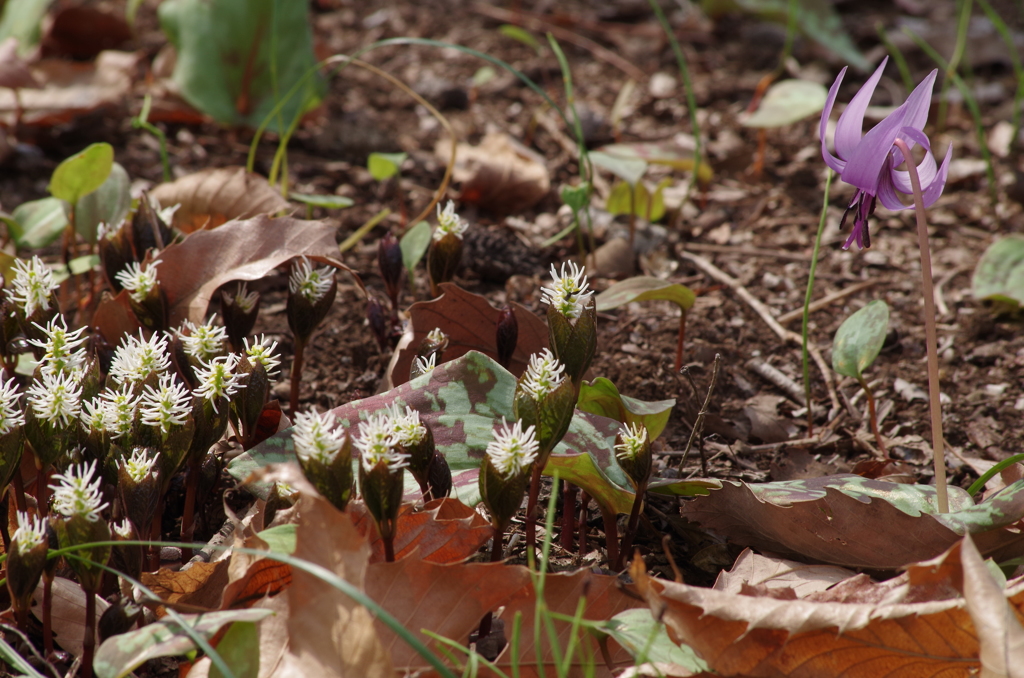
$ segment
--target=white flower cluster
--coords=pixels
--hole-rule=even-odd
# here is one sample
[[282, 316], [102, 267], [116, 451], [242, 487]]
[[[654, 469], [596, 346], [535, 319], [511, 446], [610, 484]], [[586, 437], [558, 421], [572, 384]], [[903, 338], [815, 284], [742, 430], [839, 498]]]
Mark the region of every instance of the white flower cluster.
[[503, 417], [501, 429], [495, 432], [493, 441], [489, 443], [486, 449], [486, 453], [492, 465], [506, 479], [510, 478], [523, 472], [536, 460], [539, 450], [539, 446], [535, 438], [535, 427], [531, 425], [523, 432], [521, 421], [517, 421], [510, 427]]
[[97, 477], [94, 482], [93, 477], [96, 470], [96, 461], [91, 463], [72, 466], [66, 473], [52, 476], [60, 484], [48, 486], [54, 491], [53, 500], [53, 508], [60, 514], [68, 517], [77, 516], [85, 517], [89, 522], [97, 522], [100, 518], [100, 512], [109, 505], [102, 501], [100, 490], [102, 479]]
[[46, 522], [44, 518], [37, 516], [30, 516], [27, 512], [17, 511], [17, 528], [12, 537], [12, 541], [16, 542], [19, 552], [23, 554], [43, 543], [47, 538]]
[[408, 465], [409, 455], [399, 452], [396, 448], [397, 442], [391, 419], [387, 414], [372, 415], [367, 421], [361, 423], [359, 427], [359, 436], [354, 442], [361, 453], [362, 466], [366, 471], [370, 471], [382, 462], [392, 473]]
[[250, 362], [254, 363], [258, 362], [263, 365], [264, 369], [269, 377], [273, 378], [279, 373], [278, 369], [281, 362], [279, 356], [275, 353], [277, 346], [277, 341], [269, 341], [264, 335], [260, 335], [259, 338], [254, 338], [250, 345], [248, 337], [243, 340], [244, 348], [246, 354]]
[[619, 436], [622, 442], [615, 445], [615, 454], [619, 459], [628, 460], [632, 460], [636, 458], [644, 448], [648, 435], [646, 427], [642, 424], [638, 422], [631, 425], [620, 428], [619, 432]]
[[533, 400], [538, 402], [559, 387], [564, 380], [563, 374], [565, 366], [546, 348], [539, 353], [532, 354], [528, 368], [522, 382], [522, 389], [531, 395]]
[[112, 360], [109, 375], [117, 383], [140, 383], [152, 374], [163, 374], [171, 367], [167, 336], [155, 332], [148, 340], [144, 339], [140, 329], [138, 338], [128, 335], [116, 350]]
[[232, 353], [207, 362], [203, 361], [195, 371], [199, 384], [194, 391], [194, 394], [211, 402], [215, 412], [218, 412], [218, 400], [222, 398], [229, 398], [240, 389], [245, 387], [244, 376], [234, 371], [238, 364], [239, 358], [238, 354]]
[[243, 281], [239, 284], [233, 297], [227, 297], [233, 305], [239, 308], [242, 312], [247, 314], [252, 312], [260, 298], [260, 293], [247, 290], [247, 283]]
[[176, 332], [187, 354], [200, 360], [208, 360], [223, 353], [227, 340], [227, 330], [222, 326], [214, 325], [215, 314], [204, 324], [196, 325], [187, 320], [183, 322], [183, 329]]
[[289, 281], [289, 289], [292, 295], [301, 293], [309, 303], [315, 304], [323, 298], [330, 290], [334, 281], [334, 269], [327, 267], [317, 269], [312, 266], [308, 257], [303, 256], [293, 266]]
[[102, 411], [103, 421], [102, 429], [106, 431], [111, 438], [117, 440], [130, 433], [135, 422], [140, 396], [134, 395], [131, 384], [123, 384], [118, 390], [109, 389], [100, 394], [98, 409]]
[[326, 465], [332, 464], [335, 460], [345, 441], [346, 433], [344, 429], [336, 426], [336, 416], [330, 412], [319, 414], [312, 412], [300, 412], [295, 417], [292, 435], [297, 456], [304, 461], [312, 459]]
[[156, 454], [149, 455], [149, 449], [139, 447], [134, 450], [130, 458], [122, 458], [119, 463], [126, 471], [129, 477], [136, 483], [140, 483], [153, 471], [157, 458]]
[[588, 283], [585, 273], [585, 268], [579, 267], [574, 262], [562, 263], [561, 272], [557, 271], [552, 263], [550, 273], [553, 280], [552, 285], [542, 288], [542, 295], [545, 301], [567, 318], [572, 319], [579, 318], [593, 294], [592, 290], [588, 291]]
[[416, 445], [423, 441], [427, 433], [426, 427], [420, 420], [420, 413], [407, 406], [403, 412], [396, 402], [390, 409], [391, 426], [395, 440], [398, 444], [407, 447]]
[[40, 380], [34, 382], [26, 391], [28, 402], [35, 416], [39, 419], [53, 425], [69, 426], [72, 421], [77, 421], [81, 413], [81, 402], [82, 388], [79, 373], [62, 373], [42, 372]]
[[432, 236], [435, 241], [440, 240], [449, 234], [453, 234], [461, 240], [469, 225], [468, 222], [462, 219], [456, 214], [454, 202], [449, 200], [442, 212], [440, 204], [437, 205], [437, 214], [438, 224]]
[[20, 393], [15, 379], [12, 378], [6, 382], [0, 383], [0, 435], [4, 435], [13, 429], [25, 423], [24, 413], [20, 405]]
[[157, 260], [144, 264], [133, 262], [115, 276], [115, 278], [129, 294], [136, 303], [142, 303], [158, 285], [157, 272], [157, 267], [161, 262]]
[[87, 338], [84, 334], [87, 328], [84, 326], [76, 330], [69, 332], [62, 316], [58, 315], [49, 322], [45, 328], [34, 322], [33, 324], [45, 335], [45, 339], [30, 339], [29, 343], [44, 350], [44, 354], [39, 363], [42, 372], [59, 373], [76, 373], [84, 368], [87, 358], [87, 353], [84, 348], [80, 348]]
[[445, 342], [448, 338], [447, 334], [438, 327], [434, 327], [427, 335], [425, 340], [435, 345], [439, 345]]
[[433, 371], [436, 367], [436, 363], [437, 353], [432, 353], [427, 357], [417, 356], [415, 360], [415, 366], [420, 375], [426, 374]]
[[139, 410], [142, 423], [151, 426], [160, 428], [161, 432], [165, 434], [169, 432], [172, 426], [180, 426], [185, 424], [191, 414], [193, 396], [186, 386], [179, 381], [176, 376], [169, 374], [161, 374], [156, 388], [146, 385], [140, 400]]
[[58, 286], [51, 270], [38, 256], [33, 256], [30, 261], [18, 260], [14, 261], [14, 277], [11, 283], [11, 287], [5, 291], [7, 298], [22, 310], [26, 318], [31, 317], [38, 308], [48, 312], [50, 308], [50, 298], [52, 293]]

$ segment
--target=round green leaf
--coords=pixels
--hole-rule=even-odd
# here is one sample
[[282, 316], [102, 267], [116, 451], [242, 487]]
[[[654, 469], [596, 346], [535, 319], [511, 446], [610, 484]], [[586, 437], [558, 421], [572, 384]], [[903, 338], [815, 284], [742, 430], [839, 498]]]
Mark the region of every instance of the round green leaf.
[[972, 292], [977, 299], [1002, 301], [1017, 306], [1024, 304], [1024, 236], [1015, 234], [995, 241], [985, 252], [976, 266], [972, 280]]
[[404, 266], [411, 274], [429, 246], [431, 235], [430, 225], [425, 221], [420, 221], [406, 231], [400, 240], [400, 248]]
[[94, 143], [82, 151], [64, 160], [54, 171], [48, 188], [52, 195], [73, 205], [81, 198], [95, 191], [106, 181], [112, 170], [114, 155], [113, 147], [106, 143]]
[[776, 83], [768, 89], [755, 112], [741, 121], [744, 126], [759, 128], [771, 128], [789, 125], [809, 116], [821, 112], [827, 99], [827, 91], [824, 86], [818, 83], [802, 80], [790, 79]]
[[610, 310], [634, 301], [666, 300], [676, 303], [684, 312], [692, 307], [697, 296], [686, 286], [648, 276], [639, 276], [616, 283], [596, 296], [597, 310], [600, 312]]
[[370, 173], [376, 181], [383, 181], [390, 178], [398, 173], [402, 164], [407, 157], [407, 153], [402, 152], [398, 153], [371, 153], [368, 158], [368, 162], [367, 166]]
[[880, 352], [888, 330], [889, 309], [885, 301], [877, 300], [871, 302], [845, 320], [836, 333], [834, 338], [832, 360], [834, 370], [840, 374], [861, 380], [863, 370], [871, 365]]

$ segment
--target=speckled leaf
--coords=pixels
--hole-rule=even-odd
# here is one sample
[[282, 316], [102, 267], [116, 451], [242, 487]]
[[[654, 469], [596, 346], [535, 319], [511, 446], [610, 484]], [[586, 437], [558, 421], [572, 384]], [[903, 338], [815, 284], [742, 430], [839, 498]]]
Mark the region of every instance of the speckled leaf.
[[657, 439], [664, 430], [675, 404], [675, 399], [650, 402], [643, 401], [620, 394], [615, 384], [606, 378], [600, 377], [590, 382], [582, 384], [577, 405], [580, 410], [612, 419], [625, 424], [643, 423], [651, 439]]
[[863, 371], [873, 363], [883, 346], [888, 329], [889, 311], [887, 303], [876, 299], [851, 315], [841, 324], [834, 337], [832, 357], [833, 369], [840, 374], [861, 380]]
[[1015, 309], [1024, 302], [1024, 235], [1012, 234], [993, 242], [985, 252], [975, 268], [972, 280], [972, 291], [975, 298], [1000, 302]]
[[936, 515], [935, 488], [930, 486], [894, 484], [853, 475], [839, 475], [811, 479], [749, 485], [730, 481], [723, 482], [721, 489], [682, 504], [682, 516], [728, 537], [733, 542], [786, 557], [796, 557], [848, 567], [892, 569], [937, 556], [969, 532], [983, 555], [998, 559], [1024, 547], [1024, 535], [1006, 528], [1024, 517], [1024, 482], [1019, 480], [975, 507], [964, 489], [949, 487], [950, 514]]

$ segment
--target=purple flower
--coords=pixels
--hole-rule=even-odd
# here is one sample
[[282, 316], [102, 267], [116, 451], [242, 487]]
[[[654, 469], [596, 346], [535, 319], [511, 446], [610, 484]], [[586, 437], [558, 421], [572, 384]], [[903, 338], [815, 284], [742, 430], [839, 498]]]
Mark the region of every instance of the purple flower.
[[854, 209], [854, 227], [842, 248], [847, 250], [854, 241], [861, 248], [871, 247], [867, 218], [873, 213], [877, 198], [889, 210], [908, 209], [914, 205], [904, 205], [898, 194], [912, 194], [909, 172], [894, 169], [904, 162], [904, 155], [893, 143], [900, 138], [911, 148], [920, 143], [926, 153], [918, 168], [925, 207], [932, 205], [941, 194], [946, 181], [951, 154], [950, 145], [941, 166], [937, 167], [928, 138], [922, 130], [927, 120], [933, 86], [938, 70], [933, 70], [914, 90], [905, 102], [863, 136], [862, 129], [864, 114], [887, 62], [888, 56], [849, 103], [837, 122], [834, 143], [837, 157], [828, 151], [825, 138], [827, 123], [846, 69], [842, 70], [831, 88], [821, 117], [820, 130], [823, 159], [829, 167], [839, 173], [842, 180], [856, 187], [856, 192], [843, 217], [841, 228], [850, 212]]

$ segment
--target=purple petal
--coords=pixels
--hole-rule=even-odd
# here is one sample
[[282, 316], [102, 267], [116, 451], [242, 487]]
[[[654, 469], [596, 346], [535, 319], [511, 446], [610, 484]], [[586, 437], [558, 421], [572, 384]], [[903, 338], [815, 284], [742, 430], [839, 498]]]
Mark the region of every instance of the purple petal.
[[[898, 137], [902, 138], [907, 137], [908, 145], [912, 148], [911, 142], [920, 143], [925, 150], [925, 154], [921, 164], [917, 166], [921, 186], [925, 188], [932, 183], [936, 175], [936, 162], [932, 153], [930, 143], [926, 135], [919, 130], [905, 126]], [[908, 171], [892, 169], [891, 174], [892, 182], [897, 190], [906, 194], [911, 194], [912, 188]], [[893, 167], [897, 166], [903, 162], [903, 154], [897, 146], [893, 148]]]
[[852, 99], [840, 117], [836, 129], [834, 144], [838, 157], [848, 159], [861, 140], [864, 115], [877, 84], [887, 63], [888, 57], [885, 57], [877, 69]]
[[929, 185], [924, 186], [923, 195], [923, 200], [925, 207], [929, 207], [937, 201], [944, 189], [947, 179], [952, 152], [952, 143], [947, 147], [947, 152], [935, 178]]
[[888, 209], [894, 211], [898, 211], [912, 208], [913, 204], [907, 205], [902, 202], [892, 180], [892, 176], [893, 172], [886, 172], [879, 183], [877, 197], [880, 202]]
[[842, 176], [842, 180], [872, 194], [876, 194], [883, 167], [889, 158], [893, 143], [902, 128], [906, 109], [901, 106], [870, 130], [846, 159], [847, 164]]
[[921, 130], [927, 121], [933, 87], [937, 74], [937, 69], [931, 72], [911, 93], [903, 105], [907, 110], [905, 121], [906, 126]]
[[845, 163], [842, 159], [837, 158], [828, 150], [826, 142], [827, 123], [835, 102], [844, 75], [848, 67], [844, 67], [831, 87], [821, 116], [819, 132], [823, 159], [828, 166], [835, 171], [841, 174], [845, 167]]

